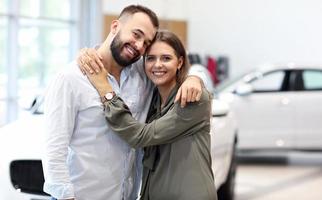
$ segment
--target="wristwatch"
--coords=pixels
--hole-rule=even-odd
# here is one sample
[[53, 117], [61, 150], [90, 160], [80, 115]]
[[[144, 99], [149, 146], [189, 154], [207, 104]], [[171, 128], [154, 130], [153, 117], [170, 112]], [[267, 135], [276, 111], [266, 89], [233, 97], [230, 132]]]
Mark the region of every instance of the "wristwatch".
[[109, 101], [112, 100], [115, 95], [115, 93], [113, 90], [112, 92], [108, 92], [102, 97], [101, 98], [102, 102], [104, 103]]

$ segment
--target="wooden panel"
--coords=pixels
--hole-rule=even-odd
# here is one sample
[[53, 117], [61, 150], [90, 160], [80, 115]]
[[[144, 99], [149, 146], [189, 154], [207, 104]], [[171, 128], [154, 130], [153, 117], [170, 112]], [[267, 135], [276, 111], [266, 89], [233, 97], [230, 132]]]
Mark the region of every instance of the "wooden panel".
[[[185, 46], [186, 48], [187, 46], [187, 22], [182, 20], [162, 20], [161, 18], [160, 23], [160, 29], [165, 29], [169, 30], [173, 32], [178, 36]], [[115, 19], [117, 19], [117, 15], [106, 15], [104, 16], [103, 27], [103, 38], [105, 39], [107, 36], [110, 30], [110, 26], [111, 22]]]
[[177, 35], [185, 46], [186, 48], [187, 46], [187, 25], [186, 21], [167, 20], [162, 20], [161, 18], [160, 23], [160, 29], [166, 29], [171, 31]]
[[108, 35], [108, 34], [110, 31], [110, 26], [112, 21], [116, 19], [117, 19], [118, 16], [116, 15], [104, 15], [103, 26], [103, 40], [105, 40]]

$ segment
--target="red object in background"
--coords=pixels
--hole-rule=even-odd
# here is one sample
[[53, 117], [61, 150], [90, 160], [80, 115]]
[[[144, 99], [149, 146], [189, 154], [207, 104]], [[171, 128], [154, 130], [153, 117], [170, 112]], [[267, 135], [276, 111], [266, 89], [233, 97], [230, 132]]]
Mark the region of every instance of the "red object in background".
[[208, 57], [207, 60], [207, 68], [211, 75], [213, 81], [216, 86], [219, 82], [217, 71], [218, 65], [216, 59], [212, 58], [213, 57]]

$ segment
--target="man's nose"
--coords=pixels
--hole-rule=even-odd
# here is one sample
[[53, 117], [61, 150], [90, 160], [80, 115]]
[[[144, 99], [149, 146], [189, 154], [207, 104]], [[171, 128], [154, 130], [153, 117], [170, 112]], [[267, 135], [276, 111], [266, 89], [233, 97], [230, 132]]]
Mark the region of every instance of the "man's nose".
[[143, 40], [139, 40], [135, 42], [135, 44], [136, 50], [137, 50], [142, 54], [143, 54], [145, 50], [144, 45], [144, 41]]

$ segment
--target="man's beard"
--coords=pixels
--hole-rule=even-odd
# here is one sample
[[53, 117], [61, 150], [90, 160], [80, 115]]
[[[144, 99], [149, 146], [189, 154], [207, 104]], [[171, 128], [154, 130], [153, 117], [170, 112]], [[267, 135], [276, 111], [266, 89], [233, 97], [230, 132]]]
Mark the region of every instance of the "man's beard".
[[119, 34], [121, 33], [118, 33], [113, 40], [110, 46], [110, 49], [113, 57], [116, 62], [121, 66], [125, 67], [130, 65], [138, 60], [141, 56], [139, 53], [138, 56], [135, 57], [130, 59], [122, 57], [121, 54], [121, 52], [125, 45], [121, 40]]

